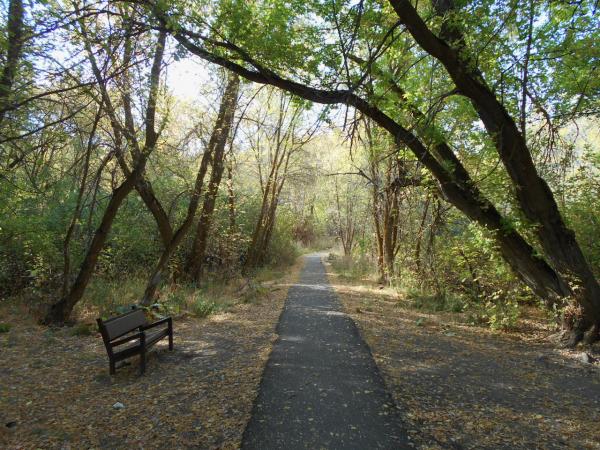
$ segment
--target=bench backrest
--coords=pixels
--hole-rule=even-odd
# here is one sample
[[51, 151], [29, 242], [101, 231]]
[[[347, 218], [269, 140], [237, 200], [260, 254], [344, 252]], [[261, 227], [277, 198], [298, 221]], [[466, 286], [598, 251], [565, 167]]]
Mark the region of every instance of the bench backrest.
[[108, 321], [99, 321], [104, 330], [109, 341], [111, 341], [130, 332], [147, 323], [144, 313], [142, 309], [137, 309], [127, 313], [107, 320]]

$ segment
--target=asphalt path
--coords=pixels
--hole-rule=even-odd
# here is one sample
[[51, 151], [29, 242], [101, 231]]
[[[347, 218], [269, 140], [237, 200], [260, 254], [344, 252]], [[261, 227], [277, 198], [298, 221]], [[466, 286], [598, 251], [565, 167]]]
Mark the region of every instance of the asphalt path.
[[298, 283], [291, 287], [277, 329], [279, 337], [274, 346], [263, 375], [258, 396], [254, 404], [252, 416], [245, 431], [242, 444], [242, 449], [395, 449], [410, 448], [398, 411], [386, 388], [368, 347], [362, 339], [354, 322], [344, 313], [338, 298], [330, 285], [321, 259], [323, 254], [307, 255]]

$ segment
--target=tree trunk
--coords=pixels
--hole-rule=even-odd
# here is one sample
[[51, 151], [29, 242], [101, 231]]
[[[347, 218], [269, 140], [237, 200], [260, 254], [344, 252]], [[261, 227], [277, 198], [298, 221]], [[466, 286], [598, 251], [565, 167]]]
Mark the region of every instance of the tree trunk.
[[[336, 178], [335, 183], [335, 193], [337, 216], [337, 225], [338, 236], [340, 239], [345, 257], [349, 257], [351, 256], [354, 243], [354, 234], [355, 234], [353, 217], [352, 216], [351, 203], [346, 199], [346, 207], [344, 212], [344, 216], [342, 219], [342, 207], [340, 201], [339, 188]], [[349, 194], [346, 191], [346, 196]]]
[[51, 305], [50, 310], [42, 321], [45, 324], [63, 324], [68, 320], [76, 303], [81, 299], [94, 271], [98, 257], [106, 241], [113, 222], [122, 203], [135, 186], [136, 178], [140, 176], [144, 169], [145, 165], [144, 159], [125, 181], [114, 190], [99, 226], [96, 230], [94, 236], [85, 256], [77, 277], [74, 283], [71, 287], [67, 295], [62, 297], [58, 302]]
[[[94, 272], [98, 257], [105, 243], [117, 213], [122, 203], [130, 192], [132, 191], [144, 172], [147, 160], [155, 147], [159, 136], [155, 129], [155, 122], [156, 108], [161, 71], [166, 39], [166, 32], [161, 31], [158, 36], [150, 72], [149, 92], [145, 117], [145, 142], [143, 151], [139, 154], [134, 168], [121, 184], [114, 190], [99, 226], [95, 232], [80, 269], [77, 277], [68, 294], [55, 303], [51, 305], [47, 314], [41, 321], [46, 324], [62, 324], [68, 320], [76, 303], [80, 301]], [[101, 78], [100, 71], [92, 52], [83, 21], [80, 21], [81, 28], [94, 74], [97, 79]], [[105, 91], [101, 91], [104, 103], [108, 109], [112, 109], [110, 99]]]
[[267, 179], [264, 190], [262, 199], [261, 208], [253, 233], [251, 243], [249, 247], [247, 257], [244, 265], [244, 269], [254, 268], [259, 264], [260, 254], [259, 248], [260, 248], [263, 237], [266, 218], [269, 207], [269, 196], [273, 187], [274, 179], [273, 181], [274, 172], [276, 169], [276, 164], [274, 164]]
[[188, 257], [187, 268], [188, 275], [198, 283], [201, 277], [203, 261], [207, 245], [207, 240], [211, 225], [213, 212], [215, 207], [216, 199], [224, 168], [224, 158], [226, 141], [233, 124], [234, 114], [237, 104], [237, 100], [240, 80], [238, 75], [231, 73], [228, 81], [223, 100], [226, 110], [222, 125], [222, 141], [216, 146], [212, 160], [212, 168], [211, 177], [204, 201], [191, 252]]
[[[127, 68], [123, 73], [122, 91], [121, 96], [123, 105], [124, 117], [124, 126], [117, 121], [117, 116], [115, 111], [111, 108], [111, 122], [115, 136], [124, 134], [131, 147], [131, 150], [134, 158], [138, 158], [141, 151], [139, 142], [136, 136], [135, 121], [132, 107], [131, 92], [130, 73], [128, 68], [132, 66], [133, 50], [132, 37], [128, 34], [125, 39], [123, 57], [123, 66]], [[168, 246], [173, 237], [174, 232], [167, 213], [158, 199], [155, 194], [151, 183], [142, 175], [136, 184], [135, 188], [141, 198], [155, 219], [164, 249]], [[126, 161], [122, 153], [118, 152], [117, 155], [119, 164], [126, 176], [129, 171]], [[126, 25], [128, 33], [132, 31], [133, 24], [127, 20]], [[104, 93], [108, 97], [108, 91]]]
[[384, 258], [384, 249], [382, 228], [381, 219], [381, 204], [379, 192], [379, 173], [375, 151], [374, 147], [370, 121], [365, 120], [365, 129], [367, 137], [367, 142], [369, 153], [369, 164], [371, 183], [372, 210], [372, 214], [375, 232], [377, 255], [377, 265], [379, 276], [379, 282], [384, 283], [387, 281]]
[[[398, 16], [416, 41], [424, 50], [442, 63], [458, 88], [461, 94], [469, 98], [495, 144], [501, 159], [516, 188], [516, 194], [519, 205], [525, 216], [533, 225], [545, 254], [562, 279], [564, 287], [571, 285], [570, 293], [582, 307], [582, 314], [574, 324], [574, 341], [581, 340], [586, 329], [600, 326], [600, 287], [576, 240], [574, 232], [566, 226], [552, 192], [544, 179], [539, 176], [523, 134], [519, 130], [514, 120], [486, 83], [481, 73], [462, 49], [464, 45], [463, 33], [454, 25], [442, 28], [442, 39], [431, 32], [408, 0], [389, 0]], [[451, 1], [444, 1], [441, 13], [455, 8]], [[450, 38], [457, 44], [453, 49], [444, 38]]]
[[415, 261], [417, 273], [418, 275], [422, 275], [421, 252], [421, 248], [422, 242], [424, 235], [425, 229], [425, 225], [428, 213], [431, 195], [427, 195], [423, 209], [423, 214], [419, 225], [419, 229], [417, 235], [417, 241], [415, 247]]
[[[388, 158], [386, 170], [386, 182], [384, 202], [384, 215], [383, 240], [385, 267], [387, 278], [391, 282], [395, 272], [394, 268], [398, 242], [397, 242], [399, 219], [399, 186], [397, 186], [394, 168], [394, 162], [398, 163], [397, 161], [393, 161]], [[392, 173], [394, 173], [394, 177], [392, 180]]]
[[94, 147], [93, 142], [98, 124], [101, 117], [102, 108], [100, 107], [97, 112], [87, 142], [83, 164], [80, 185], [78, 191], [75, 208], [63, 242], [63, 279], [61, 295], [64, 297], [68, 294], [71, 270], [70, 245], [71, 241], [81, 214], [83, 198], [88, 177], [90, 157]]
[[[208, 168], [214, 146], [210, 144], [203, 155], [197, 175], [189, 203], [186, 215], [181, 225], [177, 229], [170, 240], [165, 246], [158, 261], [151, 274], [146, 285], [145, 291], [140, 303], [145, 306], [149, 306], [153, 302], [157, 288], [162, 280], [163, 274], [166, 269], [171, 257], [177, 249], [191, 227], [196, 213], [202, 191], [203, 182]], [[213, 138], [216, 134], [217, 124], [213, 130]], [[216, 122], [219, 123], [219, 118]]]
[[[167, 246], [173, 237], [173, 230], [170, 223], [168, 215], [160, 202], [156, 196], [150, 183], [150, 182], [142, 175], [137, 182], [135, 188], [138, 193], [153, 216], [155, 220], [163, 246], [163, 248]], [[128, 177], [130, 170], [121, 152], [117, 152], [117, 159], [123, 173]], [[115, 130], [116, 135], [119, 131]]]
[[[433, 151], [441, 161], [441, 165], [449, 168], [439, 167], [438, 163], [430, 160], [431, 154], [427, 155], [423, 152], [424, 147], [416, 142], [406, 145], [417, 155], [425, 155], [424, 164], [438, 180], [441, 184], [441, 189], [447, 200], [471, 219], [488, 229], [492, 230], [500, 251], [502, 255], [522, 281], [527, 285], [550, 306], [571, 295], [571, 291], [563, 280], [554, 269], [543, 260], [535, 255], [535, 251], [514, 228], [507, 227], [507, 222], [479, 190], [460, 161], [446, 142], [442, 140], [439, 135], [434, 134], [439, 141], [433, 143]], [[404, 90], [391, 80], [387, 80], [399, 100], [412, 114], [417, 124], [418, 133], [428, 136], [433, 135], [426, 125], [429, 121], [419, 110], [412, 105], [406, 103]], [[450, 195], [446, 187], [450, 187], [452, 191], [458, 186], [464, 199], [455, 198], [454, 193]], [[398, 136], [402, 142], [407, 142], [404, 137]], [[374, 65], [373, 70], [380, 72]], [[463, 203], [466, 199], [469, 206]], [[444, 171], [449, 177], [442, 175]]]
[[[233, 109], [237, 96], [237, 85], [229, 83], [222, 98], [217, 118], [206, 150], [202, 159], [184, 221], [177, 230], [161, 255], [147, 283], [141, 303], [146, 306], [151, 304], [154, 299], [156, 291], [161, 281], [170, 259], [191, 227], [198, 207], [205, 175], [208, 169], [209, 160], [213, 160], [213, 173], [215, 169], [215, 157], [222, 159], [222, 156], [229, 132], [233, 115]], [[230, 79], [236, 76], [230, 75]]]
[[387, 281], [384, 260], [384, 252], [383, 239], [379, 214], [380, 209], [377, 185], [373, 182], [372, 189], [372, 214], [374, 222], [375, 233], [377, 249], [377, 264], [379, 275], [379, 282], [384, 283]]
[[8, 8], [7, 39], [7, 48], [5, 56], [5, 61], [0, 78], [0, 126], [1, 126], [9, 104], [10, 98], [20, 59], [24, 41], [24, 9], [22, 0], [10, 0]]
[[231, 235], [235, 234], [237, 230], [236, 221], [235, 196], [235, 192], [233, 186], [233, 161], [230, 161], [227, 168], [227, 179], [228, 201], [229, 223], [229, 231]]
[[216, 167], [217, 154], [214, 155], [212, 171], [208, 189], [205, 195], [203, 206], [201, 211], [197, 229], [190, 257], [193, 258], [190, 267], [190, 275], [196, 282], [200, 282], [203, 266], [203, 261], [207, 245], [208, 236], [212, 222], [212, 218], [219, 186], [223, 170], [222, 160]]
[[276, 212], [279, 199], [279, 195], [284, 184], [285, 178], [285, 174], [277, 184], [277, 179], [270, 181], [267, 185], [270, 191], [268, 195], [263, 199], [266, 201], [264, 211], [261, 210], [261, 220], [257, 222], [253, 241], [248, 253], [248, 257], [246, 264], [246, 268], [256, 267], [264, 262], [274, 227], [276, 218]]
[[547, 304], [552, 305], [561, 299], [569, 295], [569, 289], [557, 274], [543, 259], [536, 256], [535, 251], [514, 228], [507, 226], [507, 221], [474, 185], [467, 184], [470, 180], [466, 171], [460, 162], [446, 144], [437, 144], [435, 149], [449, 165], [453, 163], [455, 183], [449, 182], [442, 185], [442, 191], [448, 200], [470, 218], [492, 231], [500, 252], [515, 272], [537, 295], [546, 300]]
[[[256, 267], [263, 263], [273, 228], [279, 195], [284, 185], [287, 173], [291, 149], [289, 148], [289, 144], [286, 140], [290, 138], [291, 124], [289, 129], [282, 133], [283, 125], [287, 110], [284, 106], [285, 97], [281, 97], [278, 120], [275, 136], [275, 150], [271, 162], [270, 170], [264, 187], [261, 208], [254, 230], [251, 243], [248, 250], [248, 255], [244, 265], [244, 270]], [[297, 114], [297, 109], [293, 114]]]
[[388, 282], [391, 282], [394, 274], [395, 248], [393, 244], [393, 229], [388, 219], [388, 224], [384, 228], [384, 236], [383, 240], [384, 246], [384, 253], [385, 269], [387, 277]]
[[259, 263], [263, 263], [267, 254], [268, 248], [270, 243], [276, 220], [276, 214], [280, 196], [280, 194], [285, 182], [285, 178], [287, 171], [287, 162], [285, 171], [284, 169], [284, 174], [277, 188], [277, 190], [273, 195], [268, 213], [267, 218], [259, 251]]

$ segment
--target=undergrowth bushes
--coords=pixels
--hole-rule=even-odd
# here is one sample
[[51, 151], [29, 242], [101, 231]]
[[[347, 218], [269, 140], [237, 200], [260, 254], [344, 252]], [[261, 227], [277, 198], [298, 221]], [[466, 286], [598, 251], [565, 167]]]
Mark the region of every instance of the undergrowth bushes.
[[271, 238], [267, 253], [265, 262], [267, 266], [276, 267], [284, 267], [291, 266], [297, 258], [300, 253], [298, 245], [294, 238], [294, 234], [295, 220], [290, 211], [281, 208], [278, 215], [274, 232]]
[[329, 254], [329, 260], [338, 274], [344, 278], [352, 280], [359, 280], [372, 275], [372, 264], [366, 256], [362, 255], [357, 258], [353, 258], [352, 256], [338, 256], [334, 254]]
[[515, 300], [506, 300], [499, 296], [475, 301], [457, 293], [447, 292], [429, 293], [412, 289], [405, 292], [404, 296], [410, 306], [421, 311], [434, 313], [440, 312], [463, 313], [464, 321], [472, 325], [484, 325], [496, 330], [507, 330], [515, 327], [520, 316], [519, 302]]
[[[436, 283], [424, 283], [419, 281], [415, 274], [405, 270], [402, 277], [396, 277], [392, 288], [398, 292], [402, 300], [398, 301], [398, 306], [407, 306], [428, 313], [452, 313], [459, 314], [463, 322], [478, 326], [486, 326], [498, 330], [508, 330], [516, 327], [521, 311], [520, 304], [531, 302], [531, 294], [520, 286], [515, 286], [507, 291], [500, 289], [491, 292], [468, 290], [459, 282], [453, 286], [447, 284], [449, 280], [459, 276], [446, 273], [446, 278]], [[378, 280], [378, 274], [373, 271], [374, 263], [365, 255], [353, 257], [330, 254], [328, 259], [336, 273], [345, 279], [363, 283], [373, 283]], [[362, 310], [368, 311], [369, 307], [367, 299]]]
[[[254, 271], [250, 277], [237, 277], [226, 279], [217, 276], [208, 278], [199, 286], [182, 283], [170, 283], [162, 285], [157, 302], [147, 308], [149, 312], [159, 317], [164, 316], [178, 316], [188, 314], [199, 318], [203, 318], [220, 311], [224, 311], [238, 303], [250, 303], [259, 300], [268, 294], [268, 288], [263, 285], [264, 282], [280, 279], [287, 270], [287, 266], [266, 266]], [[146, 279], [143, 273], [129, 275], [121, 280], [113, 280], [100, 277], [95, 278], [86, 292], [84, 300], [78, 307], [79, 314], [85, 316], [100, 316], [105, 318], [126, 312], [132, 305], [136, 305], [144, 291]]]
[[192, 311], [195, 316], [201, 318], [208, 316], [217, 310], [217, 304], [213, 301], [205, 299], [201, 296], [197, 296], [195, 300], [192, 304]]

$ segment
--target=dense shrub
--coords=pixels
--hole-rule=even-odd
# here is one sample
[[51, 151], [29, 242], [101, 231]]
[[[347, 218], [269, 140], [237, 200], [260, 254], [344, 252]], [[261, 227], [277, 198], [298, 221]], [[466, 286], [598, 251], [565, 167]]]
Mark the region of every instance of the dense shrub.
[[205, 317], [215, 312], [217, 308], [217, 304], [212, 301], [206, 299], [201, 296], [197, 296], [197, 297], [192, 305], [192, 311], [195, 316], [200, 318]]

